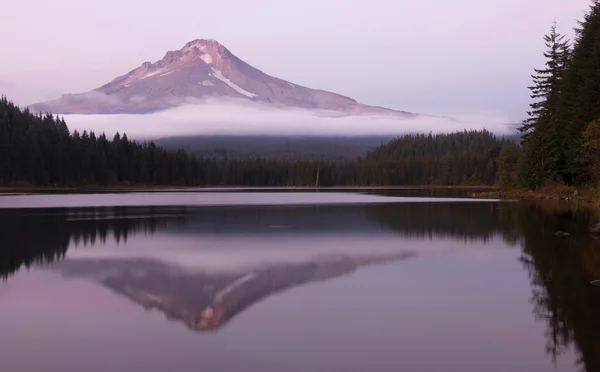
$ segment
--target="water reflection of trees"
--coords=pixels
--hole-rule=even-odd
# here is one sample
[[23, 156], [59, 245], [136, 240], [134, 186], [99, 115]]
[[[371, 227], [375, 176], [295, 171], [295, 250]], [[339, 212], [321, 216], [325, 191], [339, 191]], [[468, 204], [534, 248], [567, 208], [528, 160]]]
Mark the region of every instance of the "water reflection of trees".
[[[0, 235], [2, 243], [0, 250], [0, 276], [5, 277], [17, 271], [20, 267], [46, 263], [61, 259], [70, 246], [91, 246], [106, 243], [107, 239], [112, 239], [117, 243], [126, 243], [130, 236], [140, 234], [153, 234], [159, 230], [176, 229], [179, 234], [261, 235], [266, 236], [292, 234], [361, 234], [367, 236], [393, 232], [400, 236], [421, 239], [437, 237], [445, 237], [467, 241], [477, 240], [486, 242], [499, 232], [509, 240], [516, 241], [514, 222], [509, 218], [514, 212], [511, 206], [492, 203], [404, 203], [394, 204], [335, 206], [190, 208], [146, 207], [82, 208], [70, 209], [0, 210]], [[272, 226], [290, 227], [284, 229]]]
[[[578, 355], [578, 366], [586, 372], [600, 372], [600, 288], [589, 285], [590, 280], [600, 279], [600, 240], [593, 239], [588, 230], [590, 225], [595, 224], [596, 213], [586, 209], [573, 209], [563, 204], [549, 203], [492, 203], [462, 204], [432, 203], [426, 205], [410, 204], [402, 208], [389, 208], [377, 205], [368, 207], [370, 215], [382, 223], [407, 236], [424, 237], [443, 236], [460, 239], [488, 241], [497, 233], [510, 245], [520, 244], [522, 249], [521, 261], [528, 272], [531, 280], [533, 313], [535, 319], [546, 323], [546, 351], [556, 361], [562, 353], [574, 349]], [[570, 235], [564, 239], [555, 235], [556, 231], [567, 231]]]
[[[377, 234], [383, 231], [392, 231], [403, 237], [425, 238], [443, 237], [468, 241], [474, 240], [486, 242], [495, 236], [500, 236], [511, 245], [521, 244], [522, 250], [521, 262], [529, 273], [532, 289], [533, 312], [536, 319], [546, 324], [547, 352], [556, 359], [567, 350], [575, 349], [579, 356], [580, 367], [587, 371], [600, 371], [600, 292], [600, 288], [589, 285], [590, 280], [600, 279], [600, 241], [592, 239], [588, 231], [595, 217], [593, 212], [549, 205], [521, 203], [407, 203], [400, 205], [387, 204], [358, 206], [347, 208], [329, 206], [298, 208], [231, 208], [219, 209], [119, 208], [92, 208], [65, 210], [0, 211], [0, 277], [6, 278], [23, 267], [53, 262], [62, 258], [70, 245], [87, 245], [102, 244], [110, 238], [122, 243], [135, 234], [151, 234], [162, 229], [177, 228], [179, 232], [203, 234], [209, 232], [246, 234], [250, 231], [268, 234], [286, 233], [284, 229], [267, 229], [270, 224], [297, 224], [303, 226], [298, 231], [303, 234], [327, 231], [354, 231]], [[570, 232], [570, 236], [561, 239], [554, 235], [559, 230]]]
[[512, 216], [517, 205], [512, 203], [495, 203], [491, 202], [471, 203], [406, 203], [399, 207], [392, 205], [371, 205], [367, 207], [367, 214], [373, 219], [404, 236], [422, 239], [428, 239], [444, 237], [468, 241], [478, 241], [487, 242], [500, 232], [510, 244], [514, 244], [518, 239]]
[[[26, 210], [0, 210], [0, 258], [0, 276], [5, 277], [15, 272], [21, 267], [28, 267], [35, 263], [48, 263], [63, 257], [69, 246], [91, 246], [104, 243], [109, 239], [113, 239], [118, 243], [125, 243], [130, 236], [137, 234], [152, 234], [158, 230], [177, 227], [179, 233], [198, 234], [213, 233], [233, 235], [263, 234], [268, 235], [295, 233], [300, 234], [332, 234], [355, 233], [367, 235], [393, 231], [404, 237], [427, 238], [444, 236], [462, 240], [488, 240], [499, 230], [507, 208], [491, 203], [403, 203], [372, 205], [281, 207], [175, 208], [156, 207], [138, 208], [115, 207], [111, 208], [44, 209]], [[290, 226], [290, 229], [275, 229], [271, 226]]]
[[136, 210], [136, 214], [142, 218], [131, 218], [132, 211], [124, 208], [83, 208], [75, 210], [49, 210], [21, 211], [0, 211], [0, 277], [4, 279], [13, 274], [23, 267], [27, 268], [35, 264], [48, 264], [63, 258], [71, 244], [89, 246], [98, 242], [105, 243], [108, 238], [114, 238], [117, 243], [126, 242], [130, 235], [139, 233], [152, 234], [159, 228], [169, 224], [182, 224], [184, 217], [163, 211], [159, 214], [152, 208]]
[[[588, 372], [600, 371], [600, 299], [600, 290], [588, 284], [591, 280], [600, 278], [600, 244], [589, 235], [588, 227], [593, 216], [592, 211], [531, 205], [520, 210], [518, 223], [523, 239], [521, 262], [528, 271], [531, 279], [533, 312], [536, 319], [546, 323], [547, 351], [555, 361], [563, 353], [573, 347], [577, 350], [579, 367]], [[557, 230], [567, 231], [571, 235], [566, 238], [559, 238], [554, 235]]]

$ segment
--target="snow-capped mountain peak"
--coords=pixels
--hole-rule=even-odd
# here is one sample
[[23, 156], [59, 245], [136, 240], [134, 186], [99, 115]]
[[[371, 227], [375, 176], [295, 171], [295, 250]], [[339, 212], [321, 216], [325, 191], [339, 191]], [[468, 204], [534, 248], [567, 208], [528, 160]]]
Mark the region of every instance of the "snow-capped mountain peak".
[[145, 113], [157, 111], [208, 98], [226, 97], [250, 100], [278, 106], [337, 111], [343, 115], [374, 114], [378, 115], [411, 116], [415, 114], [359, 104], [353, 99], [327, 91], [311, 89], [270, 76], [242, 61], [216, 40], [208, 39], [196, 39], [185, 44], [181, 49], [167, 52], [162, 59], [155, 62], [145, 62], [140, 66], [126, 74], [116, 78], [105, 85], [86, 93], [63, 95], [57, 100], [31, 105], [31, 110], [64, 114], [77, 113], [81, 114], [108, 113]]

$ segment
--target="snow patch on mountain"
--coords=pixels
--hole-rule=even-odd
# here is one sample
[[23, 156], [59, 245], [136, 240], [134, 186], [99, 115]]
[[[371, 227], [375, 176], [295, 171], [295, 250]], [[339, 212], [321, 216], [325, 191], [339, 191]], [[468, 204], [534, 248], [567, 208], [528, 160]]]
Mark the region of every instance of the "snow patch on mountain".
[[255, 94], [243, 89], [224, 76], [220, 70], [213, 68], [211, 68], [213, 72], [213, 74], [209, 74], [212, 76], [222, 81], [237, 92], [249, 98], [254, 98], [259, 96]]
[[159, 69], [151, 72], [149, 72], [138, 77], [138, 79], [145, 79], [163, 73], [169, 70], [163, 69]]
[[173, 73], [174, 72], [176, 71], [171, 71], [155, 76], [157, 77], [161, 77], [169, 75]]
[[213, 59], [211, 55], [207, 53], [208, 54], [203, 54], [200, 58], [207, 64], [211, 64], [213, 61]]

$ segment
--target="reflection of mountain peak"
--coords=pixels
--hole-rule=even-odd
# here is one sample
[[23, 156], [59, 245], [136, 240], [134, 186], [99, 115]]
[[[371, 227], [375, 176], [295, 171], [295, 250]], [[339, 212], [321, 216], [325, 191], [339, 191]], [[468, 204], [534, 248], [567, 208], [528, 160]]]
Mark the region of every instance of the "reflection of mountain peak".
[[322, 257], [308, 262], [289, 264], [279, 264], [240, 273], [208, 274], [150, 260], [128, 260], [116, 259], [94, 260], [67, 260], [54, 266], [65, 276], [87, 277], [92, 279], [148, 309], [157, 309], [164, 313], [168, 319], [183, 322], [191, 329], [197, 331], [207, 331], [219, 329], [234, 316], [255, 303], [275, 293], [307, 283], [337, 277], [352, 272], [362, 266], [411, 257], [412, 253], [396, 253], [375, 255]]

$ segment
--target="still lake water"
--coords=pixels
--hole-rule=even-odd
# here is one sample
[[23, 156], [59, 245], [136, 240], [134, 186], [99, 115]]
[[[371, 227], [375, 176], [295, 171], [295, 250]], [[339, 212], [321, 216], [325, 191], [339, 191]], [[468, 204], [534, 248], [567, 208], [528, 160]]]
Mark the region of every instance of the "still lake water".
[[[600, 371], [600, 288], [589, 285], [589, 280], [600, 279], [600, 243], [586, 231], [599, 217], [587, 210], [574, 211], [562, 205], [462, 199], [460, 190], [398, 190], [386, 191], [332, 192], [188, 192], [4, 195], [0, 199], [0, 372], [267, 371], [460, 371], [464, 372], [547, 371]], [[554, 235], [558, 229], [571, 233], [563, 239]]]

